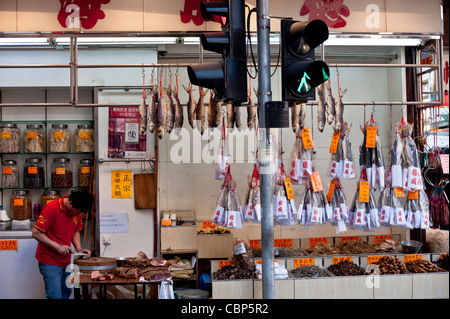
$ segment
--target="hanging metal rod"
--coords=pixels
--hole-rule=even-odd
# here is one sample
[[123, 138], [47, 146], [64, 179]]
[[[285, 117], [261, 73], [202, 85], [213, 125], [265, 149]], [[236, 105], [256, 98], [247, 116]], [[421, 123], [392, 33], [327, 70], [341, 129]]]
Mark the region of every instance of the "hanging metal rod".
[[151, 158], [144, 158], [140, 159], [134, 158], [117, 158], [113, 159], [113, 158], [108, 159], [98, 158], [98, 163], [100, 164], [110, 162], [123, 162], [127, 163], [134, 162], [145, 162], [147, 161], [151, 163], [151, 162], [155, 162], [155, 158], [153, 157]]

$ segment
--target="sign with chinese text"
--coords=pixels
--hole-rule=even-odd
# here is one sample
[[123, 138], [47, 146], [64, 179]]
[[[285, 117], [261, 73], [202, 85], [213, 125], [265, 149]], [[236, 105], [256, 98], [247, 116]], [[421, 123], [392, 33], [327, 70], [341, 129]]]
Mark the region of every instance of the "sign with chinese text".
[[111, 182], [112, 190], [112, 198], [132, 198], [132, 170], [112, 170], [111, 174], [112, 184]]
[[17, 250], [17, 240], [0, 240], [0, 251], [5, 250]]

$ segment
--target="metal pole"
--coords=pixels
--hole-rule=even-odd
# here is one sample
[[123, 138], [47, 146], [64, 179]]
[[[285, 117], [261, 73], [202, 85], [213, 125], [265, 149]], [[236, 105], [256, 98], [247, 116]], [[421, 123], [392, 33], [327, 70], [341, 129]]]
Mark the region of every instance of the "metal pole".
[[260, 174], [261, 192], [262, 216], [261, 228], [262, 242], [262, 277], [263, 299], [274, 299], [275, 295], [274, 278], [274, 256], [273, 211], [272, 207], [273, 187], [272, 185], [273, 171], [271, 137], [271, 129], [266, 127], [266, 120], [265, 116], [266, 102], [271, 101], [270, 64], [270, 44], [269, 40], [270, 32], [270, 24], [268, 0], [257, 0], [257, 22], [258, 54], [258, 81], [259, 89], [258, 93], [259, 133]]

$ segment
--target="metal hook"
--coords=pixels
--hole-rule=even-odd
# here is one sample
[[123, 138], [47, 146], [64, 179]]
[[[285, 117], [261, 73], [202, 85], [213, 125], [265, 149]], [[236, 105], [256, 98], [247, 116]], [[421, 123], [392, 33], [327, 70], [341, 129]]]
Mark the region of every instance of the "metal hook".
[[376, 102], [372, 101], [373, 105], [372, 108], [371, 115], [374, 115], [375, 111], [375, 103]]
[[145, 74], [144, 63], [142, 65], [142, 77], [145, 78]]
[[177, 63], [176, 73], [175, 71], [175, 76], [178, 77], [179, 73], [179, 66]]

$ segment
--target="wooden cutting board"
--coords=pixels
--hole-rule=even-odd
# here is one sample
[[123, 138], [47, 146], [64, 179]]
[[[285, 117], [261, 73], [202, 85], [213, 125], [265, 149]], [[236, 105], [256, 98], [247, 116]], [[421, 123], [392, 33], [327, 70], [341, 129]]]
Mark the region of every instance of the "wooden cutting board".
[[82, 258], [74, 259], [74, 264], [78, 266], [80, 270], [85, 271], [93, 271], [97, 270], [101, 272], [104, 271], [109, 271], [113, 269], [117, 266], [117, 261], [115, 258], [101, 257], [91, 257], [93, 258], [86, 259]]
[[137, 173], [133, 175], [134, 195], [135, 209], [156, 209], [156, 178], [154, 173]]

